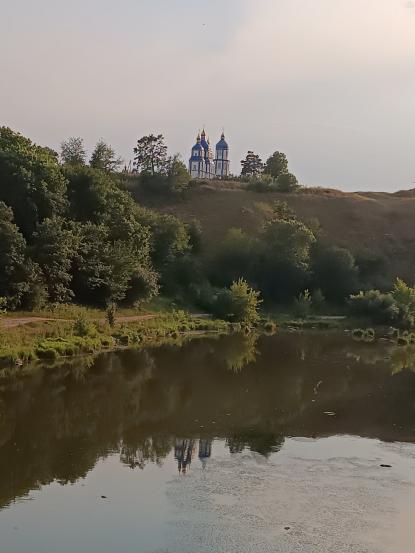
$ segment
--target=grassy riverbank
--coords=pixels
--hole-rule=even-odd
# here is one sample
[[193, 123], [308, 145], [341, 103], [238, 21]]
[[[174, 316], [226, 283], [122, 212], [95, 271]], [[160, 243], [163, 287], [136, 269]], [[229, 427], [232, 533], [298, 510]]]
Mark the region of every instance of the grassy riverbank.
[[223, 321], [206, 318], [179, 311], [145, 313], [129, 311], [120, 313], [114, 326], [110, 327], [105, 320], [105, 313], [98, 310], [89, 310], [82, 308], [72, 308], [53, 312], [44, 312], [31, 314], [30, 321], [27, 313], [14, 313], [12, 317], [3, 317], [0, 323], [0, 366], [5, 368], [24, 365], [37, 360], [53, 361], [61, 357], [72, 357], [85, 354], [94, 354], [104, 350], [153, 344], [159, 342], [177, 339], [184, 335], [203, 332], [228, 332], [231, 326]]
[[[92, 356], [103, 351], [110, 351], [120, 348], [150, 346], [168, 343], [177, 343], [203, 333], [224, 333], [247, 330], [242, 325], [229, 323], [225, 321], [174, 309], [165, 302], [158, 301], [140, 310], [127, 309], [118, 311], [113, 328], [107, 323], [105, 311], [70, 305], [63, 305], [56, 308], [33, 313], [18, 312], [2, 315], [0, 319], [0, 377], [29, 369], [37, 362], [51, 363], [80, 356]], [[295, 318], [292, 314], [272, 313], [266, 318], [262, 318], [256, 331], [272, 333], [278, 328], [298, 331], [311, 329], [324, 330], [338, 330], [353, 329], [357, 322], [342, 316], [311, 316], [304, 318]]]

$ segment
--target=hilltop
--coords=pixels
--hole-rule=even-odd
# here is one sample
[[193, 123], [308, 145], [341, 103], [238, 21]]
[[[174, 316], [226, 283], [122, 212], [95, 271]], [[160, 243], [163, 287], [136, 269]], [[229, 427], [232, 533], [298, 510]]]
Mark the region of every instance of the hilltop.
[[325, 242], [350, 249], [356, 255], [370, 253], [384, 260], [385, 278], [392, 279], [398, 275], [412, 283], [415, 279], [415, 190], [402, 191], [396, 193], [364, 192], [348, 193], [333, 189], [313, 188], [305, 188], [295, 194], [287, 194], [272, 192], [261, 193], [247, 190], [239, 181], [212, 181], [208, 183], [202, 183], [176, 199], [159, 197], [148, 197], [136, 192], [136, 197], [139, 202], [161, 212], [173, 214], [187, 221], [198, 220], [203, 228], [207, 256], [230, 228], [240, 228], [251, 234], [257, 233], [272, 211], [272, 206], [275, 201], [286, 201], [302, 220], [315, 226], [318, 222], [321, 228], [322, 238]]

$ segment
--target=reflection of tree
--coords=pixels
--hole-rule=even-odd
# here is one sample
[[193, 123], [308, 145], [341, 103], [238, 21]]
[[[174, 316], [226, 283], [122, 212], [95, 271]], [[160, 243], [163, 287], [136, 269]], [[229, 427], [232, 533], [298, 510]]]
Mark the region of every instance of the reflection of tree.
[[273, 433], [260, 433], [262, 431], [253, 429], [248, 431], [242, 431], [233, 435], [226, 440], [226, 443], [231, 453], [240, 453], [246, 448], [247, 448], [268, 458], [271, 453], [277, 453], [281, 448], [284, 442], [284, 436], [272, 434]]
[[172, 440], [158, 436], [156, 437], [151, 436], [143, 438], [134, 444], [123, 442], [120, 447], [120, 459], [122, 463], [133, 469], [136, 468], [144, 469], [148, 462], [155, 463], [159, 466], [161, 466], [163, 460], [167, 457], [171, 450], [172, 446]]
[[354, 348], [350, 351], [346, 352], [346, 356], [367, 365], [373, 365], [387, 361], [390, 366], [392, 375], [396, 374], [403, 370], [415, 370], [415, 348], [413, 345], [403, 346], [399, 346], [391, 342], [382, 344], [376, 343], [369, 345], [363, 345], [359, 344], [360, 347]]
[[256, 348], [258, 340], [258, 335], [254, 333], [246, 334], [234, 334], [229, 336], [227, 340], [222, 342], [223, 347], [220, 353], [224, 357], [227, 368], [236, 373], [241, 372], [244, 367], [251, 363], [254, 363], [258, 354], [257, 348]]
[[392, 349], [391, 354], [391, 359], [390, 361], [392, 370], [392, 374], [396, 374], [404, 370], [411, 370], [415, 372], [415, 347], [413, 346], [401, 347], [397, 346]]
[[[364, 358], [368, 348], [351, 342], [350, 337], [342, 334], [280, 333], [272, 337], [262, 337], [234, 335], [191, 341], [183, 348], [163, 347], [143, 352], [135, 350], [101, 355], [89, 370], [77, 359], [78, 372], [66, 361], [53, 369], [39, 370], [21, 380], [11, 381], [0, 388], [0, 506], [38, 486], [54, 481], [73, 482], [87, 474], [98, 460], [109, 454], [119, 453], [122, 462], [129, 466], [144, 468], [147, 463], [160, 463], [173, 449], [181, 470], [187, 470], [196, 452], [203, 465], [210, 456], [213, 436], [226, 439], [231, 452], [248, 448], [263, 455], [270, 455], [281, 447], [284, 435], [301, 436], [327, 435], [334, 432], [358, 434], [386, 439], [411, 439], [411, 427], [404, 424], [415, 419], [415, 374], [405, 370], [391, 378], [391, 365], [396, 370], [414, 366], [414, 348], [392, 348], [388, 345], [370, 346], [371, 357]], [[322, 412], [336, 410], [337, 418], [322, 417]], [[236, 375], [223, 367], [245, 368]], [[370, 364], [375, 350], [379, 362]]]

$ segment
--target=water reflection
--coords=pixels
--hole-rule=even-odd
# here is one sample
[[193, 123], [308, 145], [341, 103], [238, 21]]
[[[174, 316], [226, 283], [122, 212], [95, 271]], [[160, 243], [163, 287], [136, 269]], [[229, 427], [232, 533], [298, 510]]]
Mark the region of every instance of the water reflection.
[[224, 438], [231, 453], [252, 450], [266, 457], [280, 449], [286, 436], [314, 437], [344, 433], [390, 440], [415, 441], [415, 374], [407, 369], [412, 366], [413, 352], [391, 350], [389, 344], [356, 344], [345, 334], [282, 334], [271, 337], [233, 336], [192, 341], [182, 348], [169, 346], [147, 351], [127, 351], [100, 356], [90, 368], [86, 359], [74, 367], [65, 363], [53, 369], [47, 367], [24, 379], [3, 383], [0, 392], [0, 507], [32, 490], [55, 480], [63, 484], [74, 482], [88, 473], [99, 459], [116, 452], [123, 464], [133, 469], [144, 469], [150, 463], [160, 465], [173, 450], [179, 472], [186, 475], [196, 457], [205, 465], [212, 454], [212, 442], [215, 437]]

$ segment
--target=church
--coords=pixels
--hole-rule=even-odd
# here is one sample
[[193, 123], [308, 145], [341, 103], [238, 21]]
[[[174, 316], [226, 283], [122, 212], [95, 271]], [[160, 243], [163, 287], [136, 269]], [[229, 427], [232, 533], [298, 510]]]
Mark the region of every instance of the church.
[[220, 141], [216, 145], [215, 157], [214, 157], [209, 138], [206, 139], [206, 134], [204, 129], [201, 134], [198, 134], [196, 144], [192, 147], [191, 157], [189, 161], [189, 172], [192, 178], [197, 179], [219, 179], [228, 177], [230, 173], [229, 146], [225, 139], [224, 133], [222, 133]]

